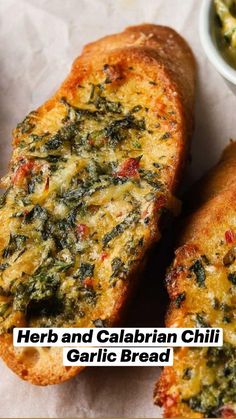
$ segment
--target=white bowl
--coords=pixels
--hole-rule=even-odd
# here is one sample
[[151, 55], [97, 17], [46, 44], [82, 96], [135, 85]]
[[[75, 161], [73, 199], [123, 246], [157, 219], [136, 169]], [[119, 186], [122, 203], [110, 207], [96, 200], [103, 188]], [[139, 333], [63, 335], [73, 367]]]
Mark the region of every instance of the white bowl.
[[225, 60], [221, 54], [219, 50], [213, 35], [212, 34], [212, 25], [214, 25], [214, 0], [202, 0], [202, 4], [200, 12], [200, 16], [199, 29], [201, 42], [204, 50], [208, 58], [213, 65], [217, 70], [224, 78], [233, 91], [236, 93], [236, 70], [231, 67]]

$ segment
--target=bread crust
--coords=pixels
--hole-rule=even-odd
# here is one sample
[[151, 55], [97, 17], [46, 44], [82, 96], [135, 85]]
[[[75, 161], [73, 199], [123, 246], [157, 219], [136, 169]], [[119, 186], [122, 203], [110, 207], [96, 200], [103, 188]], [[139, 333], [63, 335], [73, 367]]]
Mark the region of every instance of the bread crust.
[[[133, 66], [138, 69], [135, 81], [150, 79], [157, 80], [163, 90], [166, 99], [173, 102], [178, 117], [176, 139], [173, 147], [174, 153], [166, 181], [168, 192], [164, 199], [156, 202], [156, 206], [151, 218], [148, 232], [147, 243], [144, 247], [138, 264], [133, 267], [129, 274], [129, 280], [119, 285], [112, 291], [114, 303], [94, 310], [94, 317], [109, 319], [109, 326], [118, 325], [137, 281], [139, 272], [147, 251], [160, 237], [160, 211], [163, 206], [176, 210], [176, 202], [173, 196], [180, 181], [188, 150], [189, 139], [193, 128], [193, 118], [195, 75], [195, 64], [193, 56], [185, 41], [175, 32], [171, 29], [152, 25], [143, 25], [126, 29], [123, 33], [106, 37], [85, 47], [81, 56], [75, 60], [69, 75], [55, 95], [37, 110], [37, 114], [41, 119], [50, 112], [60, 101], [62, 97], [66, 97], [69, 102], [75, 102], [78, 92], [78, 87], [88, 80], [92, 80], [107, 65], [114, 70], [108, 75], [111, 79], [111, 85], [119, 89], [123, 75], [129, 80], [128, 70]], [[62, 365], [62, 350], [58, 348], [17, 349], [13, 347], [11, 334], [7, 333], [0, 336], [0, 354], [8, 366], [22, 378], [34, 384], [45, 385], [63, 382], [78, 373], [82, 368], [67, 368]], [[24, 316], [18, 313], [19, 318], [15, 320], [15, 326], [27, 326]], [[16, 154], [18, 149], [18, 140], [14, 134], [13, 146]], [[91, 320], [82, 327], [89, 327], [93, 325]], [[16, 156], [13, 156], [11, 164], [16, 161]], [[7, 184], [6, 179], [2, 184]], [[2, 234], [8, 234], [5, 230]]]
[[[223, 257], [234, 245], [236, 182], [236, 143], [232, 142], [224, 151], [218, 164], [199, 181], [188, 196], [189, 202], [189, 208], [194, 208], [193, 212], [184, 219], [182, 230], [178, 238], [178, 247], [175, 253], [175, 258], [166, 278], [168, 293], [171, 301], [166, 317], [166, 327], [196, 327], [196, 323], [191, 323], [189, 319], [189, 311], [193, 317], [196, 310], [211, 319], [211, 327], [223, 327], [225, 342], [230, 343], [229, 335], [231, 328], [219, 322], [220, 313], [211, 308], [212, 301], [222, 301], [231, 294], [229, 282], [227, 278], [229, 266]], [[198, 374], [201, 368], [200, 385], [204, 385], [204, 378], [209, 372], [204, 364], [200, 366], [200, 358], [207, 356], [202, 348], [202, 354], [196, 355], [199, 359], [191, 358], [191, 348], [182, 348], [175, 356], [175, 366], [164, 368], [159, 381], [156, 385], [154, 393], [155, 403], [164, 407], [164, 417], [198, 418], [211, 416], [199, 408], [193, 409], [185, 402], [181, 401], [183, 387], [186, 395], [186, 388], [183, 383], [181, 370], [189, 363]], [[192, 264], [194, 260], [201, 260], [203, 254], [210, 260], [209, 277], [206, 290], [196, 287], [189, 278], [189, 270], [185, 267]], [[235, 406], [233, 400], [229, 400], [228, 404], [222, 406], [214, 413], [219, 417], [235, 417]], [[184, 295], [183, 303], [177, 307], [176, 300], [180, 295]], [[192, 303], [187, 302], [191, 298]]]
[[213, 168], [207, 172], [205, 176], [197, 182], [194, 187], [194, 190], [190, 190], [186, 197], [186, 208], [190, 213], [195, 209], [199, 208], [199, 206], [210, 200], [212, 198], [220, 194], [225, 190], [229, 189], [234, 186], [235, 182], [236, 160], [236, 141], [231, 141], [229, 145], [225, 149], [222, 154], [221, 158], [216, 167]]
[[184, 111], [188, 130], [191, 136], [193, 128], [193, 113], [194, 95], [196, 80], [196, 63], [191, 49], [184, 39], [173, 29], [165, 26], [145, 23], [141, 25], [128, 27], [121, 33], [113, 35], [109, 35], [99, 40], [86, 45], [83, 50], [83, 54], [100, 54], [111, 49], [131, 48], [135, 47], [140, 48], [147, 48], [155, 52], [156, 59], [162, 63], [166, 70], [170, 73], [172, 81], [177, 85], [183, 101], [185, 110]]

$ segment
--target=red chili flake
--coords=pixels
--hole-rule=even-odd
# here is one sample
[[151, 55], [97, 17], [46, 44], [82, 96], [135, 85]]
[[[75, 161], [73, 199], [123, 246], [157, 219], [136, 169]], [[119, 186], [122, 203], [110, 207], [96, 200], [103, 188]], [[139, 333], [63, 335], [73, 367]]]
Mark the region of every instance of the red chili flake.
[[162, 194], [162, 196], [160, 196], [157, 200], [155, 204], [155, 209], [158, 210], [165, 206], [167, 202], [166, 197], [165, 198]]
[[162, 103], [158, 103], [156, 111], [156, 113], [160, 113], [163, 114], [166, 110], [166, 104]]
[[176, 394], [172, 394], [174, 395], [169, 395], [166, 397], [166, 401], [165, 403], [166, 407], [170, 408], [171, 407], [176, 404], [176, 403], [178, 399], [178, 395]]
[[223, 418], [235, 418], [235, 412], [233, 408], [229, 406], [226, 405], [221, 408], [221, 413]]
[[139, 165], [139, 159], [133, 158], [129, 158], [123, 162], [117, 173], [116, 173], [118, 177], [135, 177], [139, 176], [139, 171], [138, 173]]
[[226, 243], [230, 243], [229, 244], [234, 242], [236, 237], [235, 238], [235, 234], [233, 230], [229, 230], [225, 232], [225, 237]]
[[88, 139], [88, 144], [92, 146], [94, 146], [94, 141], [90, 136]]
[[89, 232], [89, 227], [85, 224], [78, 224], [76, 227], [76, 231], [80, 238], [83, 238], [87, 236]]
[[12, 179], [13, 183], [17, 185], [21, 184], [24, 179], [29, 175], [35, 165], [34, 161], [25, 161], [24, 163], [19, 166], [14, 174]]
[[104, 251], [103, 251], [100, 256], [101, 261], [103, 261], [108, 257], [108, 253]]
[[94, 284], [94, 279], [92, 277], [88, 277], [84, 279], [83, 282], [84, 285], [89, 288], [93, 288]]

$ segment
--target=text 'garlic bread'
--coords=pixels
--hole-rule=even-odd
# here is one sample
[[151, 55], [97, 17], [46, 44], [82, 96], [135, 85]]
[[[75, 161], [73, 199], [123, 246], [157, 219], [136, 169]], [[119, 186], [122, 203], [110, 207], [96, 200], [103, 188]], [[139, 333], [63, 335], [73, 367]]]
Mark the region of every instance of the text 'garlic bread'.
[[[191, 51], [181, 37], [170, 29], [151, 25], [141, 25], [127, 30], [122, 34], [99, 41], [75, 60], [70, 74], [55, 95], [36, 111], [31, 112], [13, 132], [13, 152], [9, 174], [2, 180], [6, 190], [1, 199], [0, 222], [1, 273], [0, 286], [0, 352], [6, 363], [21, 377], [33, 383], [44, 385], [63, 381], [78, 373], [79, 367], [66, 368], [62, 364], [62, 350], [58, 348], [14, 348], [12, 344], [12, 330], [15, 326], [40, 327], [92, 327], [111, 326], [117, 324], [132, 290], [147, 251], [160, 237], [160, 217], [166, 209], [176, 211], [176, 201], [173, 195], [180, 178], [192, 125], [195, 67]], [[126, 43], [126, 34], [135, 40]], [[182, 64], [179, 59], [181, 53], [184, 58]], [[121, 37], [122, 43], [115, 44]], [[175, 57], [179, 64], [177, 69]]]
[[181, 246], [176, 252], [176, 257], [167, 277], [167, 287], [172, 302], [167, 317], [166, 326], [171, 327], [207, 327], [224, 328], [224, 346], [217, 348], [181, 348], [176, 350], [174, 357], [174, 366], [165, 368], [156, 389], [156, 402], [164, 407], [165, 417], [197, 418], [208, 417], [236, 417], [236, 322], [235, 318], [236, 310], [236, 154], [236, 143], [232, 143], [225, 151], [220, 162], [196, 188], [200, 194], [202, 184], [202, 193], [199, 197], [200, 207], [195, 213], [186, 219], [185, 228], [180, 238]]

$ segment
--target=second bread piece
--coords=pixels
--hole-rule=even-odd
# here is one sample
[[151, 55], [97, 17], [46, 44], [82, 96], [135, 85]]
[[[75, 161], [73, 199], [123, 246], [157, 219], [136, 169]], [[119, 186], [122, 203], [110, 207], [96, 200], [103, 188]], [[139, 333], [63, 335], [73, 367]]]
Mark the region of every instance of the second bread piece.
[[[4, 180], [6, 191], [2, 199], [0, 214], [0, 249], [1, 253], [0, 302], [0, 352], [5, 362], [21, 377], [33, 383], [43, 385], [62, 382], [76, 374], [80, 368], [67, 368], [62, 365], [62, 351], [58, 348], [15, 349], [12, 344], [12, 330], [15, 326], [42, 327], [92, 327], [111, 326], [118, 323], [137, 278], [145, 256], [150, 246], [160, 238], [160, 216], [167, 207], [175, 212], [174, 194], [181, 175], [187, 152], [189, 136], [192, 129], [195, 68], [191, 51], [183, 39], [171, 29], [148, 25], [142, 25], [115, 36], [116, 40], [122, 39], [121, 45], [113, 42], [113, 37], [94, 43], [91, 52], [85, 52], [76, 60], [68, 77], [54, 96], [37, 110], [29, 114], [13, 133], [13, 154], [9, 173]], [[133, 42], [126, 40], [125, 34], [132, 35]]]
[[[176, 252], [176, 257], [167, 277], [168, 291], [171, 299], [171, 303], [166, 322], [167, 327], [219, 327], [224, 329], [224, 346], [220, 348], [181, 348], [176, 350], [174, 358], [174, 366], [165, 368], [156, 389], [155, 399], [157, 403], [163, 406], [165, 417], [195, 418], [212, 417], [236, 417], [236, 345], [235, 332], [236, 324], [235, 320], [236, 310], [236, 171], [236, 143], [232, 143], [224, 152], [221, 161], [198, 185], [197, 189], [199, 198], [200, 208], [186, 219], [185, 227], [179, 239], [181, 246]], [[196, 195], [194, 195], [196, 207]]]

